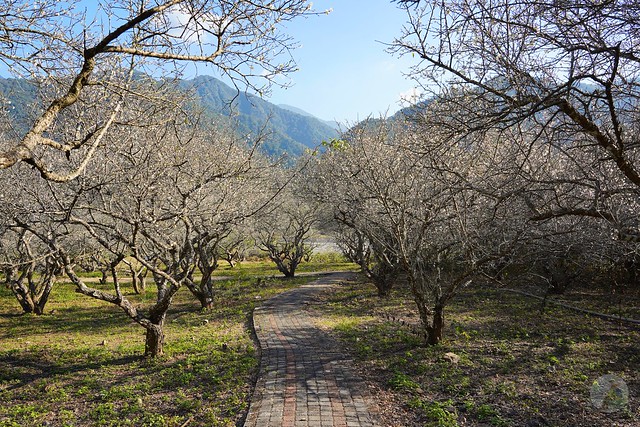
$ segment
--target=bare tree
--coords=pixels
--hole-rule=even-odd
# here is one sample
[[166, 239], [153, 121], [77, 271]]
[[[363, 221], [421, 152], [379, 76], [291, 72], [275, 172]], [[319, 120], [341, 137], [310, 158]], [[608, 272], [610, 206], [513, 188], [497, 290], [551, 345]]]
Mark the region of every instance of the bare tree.
[[15, 296], [21, 306], [24, 313], [44, 314], [44, 310], [54, 285], [56, 278], [61, 272], [61, 265], [50, 249], [26, 230], [13, 228], [5, 230], [0, 247], [2, 251], [3, 259], [0, 265], [4, 274], [5, 283]]
[[145, 266], [131, 260], [125, 258], [121, 261], [128, 267], [131, 278], [132, 284], [133, 289], [136, 294], [141, 294], [145, 292], [147, 285], [147, 278], [149, 270]]
[[390, 136], [390, 125], [383, 120], [367, 119], [348, 131], [342, 140], [335, 140], [328, 144], [329, 149], [312, 164], [309, 191], [329, 209], [331, 217], [337, 225], [334, 231], [338, 243], [346, 257], [359, 265], [361, 270], [376, 287], [379, 297], [387, 296], [393, 288], [393, 284], [401, 280], [402, 271], [390, 225], [386, 217], [379, 215], [371, 194], [371, 185], [387, 185], [393, 181], [395, 171], [389, 168], [387, 161], [391, 162], [392, 153], [388, 144]]
[[[248, 157], [239, 157], [235, 162], [228, 156], [241, 154], [218, 138], [215, 145], [200, 138], [194, 138], [177, 150], [177, 141], [167, 139], [136, 148], [134, 152], [125, 152], [120, 159], [124, 164], [114, 172], [119, 179], [104, 184], [98, 193], [89, 192], [84, 196], [85, 204], [76, 206], [69, 221], [85, 228], [89, 234], [121, 260], [126, 253], [152, 273], [157, 293], [156, 303], [144, 314], [130, 304], [120, 291], [114, 269], [112, 269], [116, 295], [97, 294], [95, 290], [87, 289], [79, 278], [74, 275], [69, 262], [65, 260], [68, 275], [82, 292], [116, 304], [147, 330], [145, 354], [152, 356], [161, 355], [164, 338], [163, 325], [174, 294], [184, 285], [194, 292], [205, 308], [210, 306], [212, 297], [210, 270], [202, 268], [208, 261], [203, 240], [217, 231], [212, 227], [217, 222], [225, 223], [242, 218], [243, 212], [225, 209], [226, 194], [222, 189], [237, 177], [247, 178]], [[210, 157], [197, 159], [196, 146], [207, 150]], [[197, 267], [203, 269], [200, 284], [194, 282], [194, 272]], [[209, 232], [198, 228], [207, 220]], [[143, 158], [143, 163], [126, 165], [127, 161], [133, 162]], [[227, 150], [226, 161], [222, 161], [223, 150]]]
[[220, 257], [224, 257], [233, 265], [235, 249], [247, 238], [236, 231], [244, 228], [244, 223], [266, 205], [272, 195], [264, 190], [263, 181], [270, 172], [268, 164], [264, 159], [252, 158], [254, 154], [240, 148], [242, 147], [227, 146], [215, 156], [220, 160], [225, 156], [224, 164], [229, 172], [222, 180], [216, 179], [211, 191], [201, 202], [201, 211], [190, 211], [189, 244], [194, 253], [195, 270], [187, 276], [185, 284], [201, 304], [204, 310], [212, 307], [214, 292], [213, 273], [219, 266]]
[[[95, 154], [97, 160], [84, 174], [73, 181], [59, 184], [36, 179], [36, 187], [48, 195], [43, 200], [42, 221], [34, 221], [26, 216], [13, 218], [14, 222], [38, 237], [55, 255], [79, 293], [116, 305], [146, 330], [145, 355], [153, 357], [163, 353], [164, 323], [173, 298], [183, 285], [192, 284], [200, 255], [197, 240], [219, 229], [218, 225], [233, 224], [252, 212], [253, 205], [238, 202], [238, 194], [248, 197], [252, 194], [251, 185], [258, 189], [262, 184], [253, 182], [258, 163], [250, 149], [236, 139], [234, 132], [226, 133], [222, 129], [210, 130], [194, 127], [174, 116], [174, 120], [149, 117], [148, 123], [124, 127], [116, 140]], [[102, 253], [111, 277], [112, 292], [93, 287], [75, 272], [78, 267], [76, 246], [66, 235], [81, 237]], [[153, 278], [156, 294], [155, 302], [147, 308], [133, 304], [124, 293], [118, 265], [125, 261], [147, 270]], [[128, 115], [137, 116], [139, 110], [150, 111], [150, 107], [136, 98], [128, 109]], [[49, 233], [51, 227], [60, 232]]]
[[236, 226], [233, 231], [223, 238], [218, 244], [219, 254], [220, 258], [227, 262], [227, 263], [230, 268], [234, 268], [238, 262], [243, 260], [247, 244], [247, 240], [249, 237], [249, 233], [243, 226]]
[[[53, 250], [33, 233], [15, 220], [38, 224], [43, 233], [51, 235], [65, 233], [64, 229], [48, 222], [46, 216], [46, 210], [52, 200], [46, 189], [29, 179], [29, 173], [15, 169], [0, 177], [0, 254], [0, 267], [4, 275], [5, 284], [14, 294], [24, 313], [44, 314], [44, 310], [56, 281], [56, 276], [62, 274], [61, 265]], [[21, 174], [25, 175], [22, 179], [18, 179]]]
[[[452, 135], [458, 135], [504, 129], [518, 129], [518, 138], [532, 153], [547, 144], [547, 156], [566, 156], [565, 165], [575, 164], [572, 171], [582, 167], [576, 176], [555, 177], [563, 191], [572, 188], [572, 198], [556, 206], [537, 207], [533, 217], [539, 220], [566, 215], [588, 216], [609, 222], [623, 235], [635, 234], [635, 225], [601, 206], [618, 204], [621, 199], [636, 201], [640, 178], [638, 171], [638, 107], [640, 98], [639, 7], [637, 3], [624, 1], [592, 2], [505, 2], [501, 4], [481, 0], [455, 1], [400, 1], [409, 18], [402, 37], [393, 43], [392, 51], [420, 58], [411, 73], [426, 91], [439, 99], [446, 99], [450, 106], [446, 123]], [[582, 197], [583, 203], [576, 203], [577, 197]]]
[[[30, 163], [46, 179], [59, 182], [72, 180], [81, 174], [111, 128], [120, 118], [125, 94], [131, 90], [122, 80], [123, 69], [153, 75], [163, 70], [175, 76], [180, 74], [180, 64], [193, 63], [210, 64], [238, 85], [262, 94], [268, 92], [270, 84], [287, 84], [281, 78], [296, 69], [290, 54], [296, 43], [281, 30], [284, 22], [312, 13], [310, 3], [304, 0], [216, 1], [177, 0], [153, 1], [98, 1], [91, 10], [79, 1], [66, 2], [40, 1], [10, 1], [0, 4], [0, 27], [4, 36], [0, 39], [0, 60], [21, 76], [56, 84], [57, 90], [43, 109], [35, 118], [20, 141], [6, 144], [1, 148], [0, 168], [8, 168], [19, 162]], [[101, 119], [89, 116], [79, 120], [72, 135], [56, 133], [55, 129], [73, 106], [84, 103], [97, 93], [102, 97], [101, 103], [89, 103], [94, 107], [102, 110]], [[51, 161], [50, 156], [58, 154], [69, 156], [72, 151], [81, 152], [80, 159], [71, 165]]]
[[266, 252], [270, 260], [274, 262], [279, 271], [286, 277], [294, 277], [296, 269], [306, 256], [310, 255], [313, 250], [310, 240], [319, 222], [315, 205], [307, 202], [296, 196], [296, 192], [290, 189], [280, 196], [280, 202], [274, 205], [266, 212], [261, 214], [254, 223], [254, 239], [258, 248]]
[[443, 336], [445, 307], [460, 290], [482, 275], [496, 263], [509, 257], [526, 229], [524, 216], [517, 217], [524, 205], [522, 201], [518, 204], [511, 201], [516, 194], [509, 175], [501, 170], [507, 152], [485, 151], [489, 142], [495, 148], [496, 141], [451, 140], [437, 128], [424, 128], [413, 122], [376, 120], [362, 125], [350, 133], [346, 146], [328, 154], [329, 170], [342, 172], [332, 190], [339, 194], [334, 199], [336, 212], [351, 212], [350, 217], [342, 216], [337, 219], [368, 236], [372, 253], [377, 253], [390, 266], [394, 280], [408, 280], [423, 327], [425, 341], [430, 344], [439, 343]]

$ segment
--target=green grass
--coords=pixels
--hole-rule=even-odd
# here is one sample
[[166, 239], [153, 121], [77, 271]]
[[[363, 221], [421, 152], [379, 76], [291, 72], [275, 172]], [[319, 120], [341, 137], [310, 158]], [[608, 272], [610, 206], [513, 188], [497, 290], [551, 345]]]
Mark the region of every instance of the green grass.
[[[245, 277], [278, 277], [282, 275], [277, 269], [274, 263], [268, 260], [260, 261], [246, 261], [238, 263], [235, 267], [231, 268], [228, 264], [221, 262], [220, 267], [216, 270], [215, 275], [220, 276]], [[296, 270], [296, 274], [321, 271], [358, 271], [357, 265], [346, 261], [341, 255], [330, 253], [313, 255], [308, 262], [302, 262]]]
[[425, 427], [458, 427], [458, 417], [452, 402], [453, 401], [449, 400], [442, 402], [431, 402], [423, 400], [419, 398], [413, 398], [408, 401], [408, 406], [413, 409], [422, 412], [423, 416], [426, 420]]
[[[418, 325], [418, 320], [409, 290], [399, 286], [388, 299], [377, 299], [373, 285], [363, 283], [346, 285], [338, 292], [327, 297], [327, 305], [317, 306], [323, 327], [334, 331], [374, 382], [397, 395], [416, 416], [416, 423], [410, 426], [494, 426], [498, 427], [532, 425], [577, 426], [607, 425], [628, 426], [640, 425], [640, 403], [632, 397], [640, 388], [640, 331], [551, 306], [541, 315], [536, 301], [490, 288], [470, 288], [452, 302], [446, 312], [445, 340], [437, 346], [425, 346], [411, 325]], [[618, 375], [626, 381], [632, 396], [630, 410], [604, 415], [594, 410], [590, 401], [590, 388], [593, 380], [607, 373]], [[451, 352], [461, 357], [457, 363], [449, 362], [444, 355]], [[409, 324], [404, 324], [388, 319], [390, 315]]]
[[[185, 287], [180, 290], [167, 317], [165, 355], [155, 360], [148, 360], [140, 357], [144, 350], [144, 330], [116, 307], [76, 293], [71, 284], [56, 285], [44, 316], [21, 315], [19, 307], [12, 294], [4, 287], [0, 288], [0, 401], [0, 427], [26, 426], [234, 426], [246, 411], [253, 377], [258, 367], [258, 355], [251, 337], [250, 318], [253, 308], [269, 297], [306, 282], [311, 279], [301, 278], [290, 280], [270, 279], [259, 281], [244, 276], [217, 282], [213, 310], [203, 311]], [[145, 295], [126, 295], [136, 304], [146, 304], [154, 300], [151, 285]], [[265, 267], [255, 267], [254, 271], [264, 275]]]

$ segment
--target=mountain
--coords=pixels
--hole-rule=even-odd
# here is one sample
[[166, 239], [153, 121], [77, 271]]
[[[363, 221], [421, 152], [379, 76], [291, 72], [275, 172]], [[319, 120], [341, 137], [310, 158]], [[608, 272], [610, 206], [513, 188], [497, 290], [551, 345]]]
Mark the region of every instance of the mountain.
[[[307, 117], [311, 117], [316, 118], [315, 116], [299, 108], [285, 104], [278, 104], [278, 107]], [[319, 119], [321, 121], [337, 131], [341, 131], [341, 124], [336, 121], [331, 121]]]
[[[201, 76], [194, 79], [180, 81], [179, 86], [185, 90], [191, 90], [207, 113], [214, 117], [224, 116], [237, 123], [239, 133], [256, 135], [262, 131], [268, 133], [261, 147], [265, 154], [273, 156], [287, 155], [294, 158], [300, 156], [307, 149], [315, 149], [321, 142], [338, 136], [338, 131], [315, 117], [279, 107], [256, 96], [237, 91], [217, 79], [207, 76]], [[24, 134], [32, 106], [37, 100], [37, 89], [28, 80], [0, 78], [0, 93], [5, 99], [16, 129]]]
[[302, 115], [308, 117], [314, 117], [313, 115], [300, 108], [293, 106], [292, 106], [285, 104], [278, 104], [277, 106], [283, 109]]
[[15, 134], [22, 135], [28, 130], [30, 122], [32, 111], [41, 109], [37, 104], [38, 94], [36, 87], [27, 80], [19, 79], [8, 79], [0, 78], [0, 95], [1, 93], [0, 103], [4, 109], [8, 112], [11, 121], [10, 125]]
[[208, 76], [201, 76], [194, 79], [181, 82], [183, 88], [193, 90], [197, 95], [201, 103], [208, 111], [232, 117], [237, 121], [240, 132], [257, 134], [262, 129], [268, 132], [268, 136], [262, 148], [264, 152], [270, 155], [279, 155], [286, 154], [290, 156], [297, 157], [307, 149], [315, 149], [321, 142], [338, 136], [338, 131], [322, 121], [312, 116], [283, 108], [268, 102], [261, 98], [235, 90], [215, 78]]

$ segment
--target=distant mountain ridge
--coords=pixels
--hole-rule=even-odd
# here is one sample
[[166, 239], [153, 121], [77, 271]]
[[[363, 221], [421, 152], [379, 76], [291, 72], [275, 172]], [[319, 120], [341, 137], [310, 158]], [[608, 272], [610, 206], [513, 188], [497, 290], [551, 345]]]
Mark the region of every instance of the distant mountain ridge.
[[[322, 142], [338, 136], [338, 131], [327, 123], [302, 111], [296, 112], [296, 107], [282, 108], [256, 96], [237, 91], [214, 77], [200, 76], [193, 79], [180, 81], [179, 86], [186, 90], [192, 90], [200, 104], [211, 117], [225, 117], [237, 123], [238, 131], [243, 134], [249, 133], [255, 135], [262, 131], [267, 133], [261, 148], [266, 155], [276, 156], [299, 157], [305, 150], [317, 148]], [[31, 106], [37, 99], [37, 90], [28, 80], [0, 78], [0, 92], [10, 105], [9, 112], [16, 123], [27, 123]]]
[[[277, 106], [283, 109], [288, 110], [293, 112], [304, 116], [309, 117], [318, 118], [312, 114], [305, 111], [297, 107], [284, 104], [277, 104]], [[337, 131], [341, 131], [341, 125], [338, 121], [318, 119], [322, 122], [326, 124]]]
[[235, 90], [214, 77], [206, 76], [200, 76], [180, 83], [184, 88], [194, 90], [203, 106], [207, 111], [234, 117], [238, 124], [241, 132], [257, 133], [263, 128], [269, 134], [263, 146], [263, 151], [270, 155], [279, 155], [286, 154], [297, 158], [307, 149], [316, 149], [322, 142], [338, 136], [338, 131], [319, 119], [307, 113], [301, 115], [302, 110], [294, 111], [290, 108], [283, 108], [273, 104], [259, 97]]

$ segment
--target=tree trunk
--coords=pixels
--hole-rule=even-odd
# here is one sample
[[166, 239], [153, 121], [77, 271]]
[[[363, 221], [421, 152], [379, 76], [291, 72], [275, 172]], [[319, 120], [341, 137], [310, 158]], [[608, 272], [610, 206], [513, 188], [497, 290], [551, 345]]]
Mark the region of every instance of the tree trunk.
[[415, 284], [411, 287], [413, 288], [414, 300], [416, 304], [422, 327], [422, 334], [425, 341], [427, 344], [429, 341], [429, 330], [430, 320], [428, 302], [422, 298], [420, 294], [415, 290]]
[[199, 268], [202, 274], [199, 284], [195, 284], [191, 275], [185, 283], [190, 292], [196, 297], [200, 303], [203, 310], [211, 309], [213, 304], [213, 292], [212, 275], [215, 269], [209, 264], [205, 264], [201, 263]]
[[28, 289], [21, 280], [16, 280], [9, 284], [10, 288], [20, 305], [22, 309], [24, 314], [33, 313], [35, 312], [36, 306], [30, 294]]
[[192, 294], [197, 298], [200, 303], [203, 310], [207, 310], [212, 308], [213, 304], [213, 301], [212, 296], [207, 294], [207, 292], [195, 291], [192, 290]]
[[171, 303], [171, 299], [177, 290], [178, 289], [172, 286], [171, 288], [166, 288], [165, 296], [149, 311], [148, 323], [142, 324], [146, 329], [145, 351], [144, 356], [152, 358], [163, 355], [164, 336], [164, 324], [167, 311]]
[[101, 268], [103, 269], [100, 269], [101, 275], [99, 282], [101, 285], [105, 285], [107, 284], [107, 280], [109, 271], [108, 269]]
[[387, 278], [373, 277], [372, 279], [377, 290], [377, 296], [381, 298], [388, 297], [393, 287], [393, 282]]
[[203, 309], [211, 309], [213, 301], [213, 295], [212, 274], [215, 268], [213, 268], [206, 271], [201, 280], [201, 291], [202, 297], [200, 300], [201, 305]]
[[[93, 288], [87, 287], [81, 278], [77, 276], [70, 258], [61, 248], [54, 246], [60, 255], [64, 270], [71, 281], [76, 287], [76, 291], [84, 295], [113, 304], [119, 307], [133, 320], [145, 329], [145, 349], [144, 356], [152, 358], [162, 355], [165, 335], [163, 329], [167, 311], [171, 305], [172, 299], [175, 294], [180, 288], [180, 282], [172, 282], [171, 286], [167, 286], [167, 279], [159, 274], [154, 274], [159, 296], [155, 305], [150, 310], [146, 317], [136, 306], [119, 292], [117, 277], [114, 277], [114, 283], [118, 292], [114, 294]], [[123, 259], [123, 255], [120, 259], [116, 259], [111, 265], [114, 266]]]
[[157, 357], [163, 355], [164, 333], [162, 324], [152, 324], [146, 328], [145, 352], [143, 356], [152, 358]]
[[228, 263], [229, 267], [233, 269], [235, 267], [236, 263], [235, 258], [236, 260], [237, 256], [236, 254], [231, 254], [227, 253], [227, 254], [225, 257], [225, 261]]
[[272, 259], [276, 264], [277, 269], [286, 277], [289, 278], [293, 278], [295, 274], [295, 268], [293, 265], [287, 266], [284, 261], [283, 261], [276, 257], [272, 257]]
[[398, 269], [396, 265], [389, 261], [389, 257], [384, 255], [374, 256], [376, 261], [371, 267], [368, 262], [363, 266], [366, 276], [371, 279], [376, 287], [378, 293], [378, 297], [385, 297], [389, 295], [393, 287], [393, 283], [397, 279]]
[[146, 289], [146, 271], [143, 269], [136, 271], [135, 269], [131, 269], [132, 284], [135, 294], [142, 294]]
[[129, 270], [132, 282], [132, 286], [135, 293], [139, 295], [145, 292], [146, 288], [146, 278], [148, 271], [143, 265], [138, 268], [130, 261], [123, 259], [123, 261], [127, 266]]
[[427, 327], [427, 345], [436, 345], [440, 343], [442, 339], [443, 335], [444, 319], [444, 306], [440, 304], [437, 304], [434, 309], [431, 326]]
[[11, 268], [7, 268], [4, 270], [5, 278], [5, 284], [12, 292], [22, 308], [24, 314], [31, 313], [34, 311], [34, 305], [29, 293], [28, 289], [24, 284], [25, 272], [21, 273], [20, 277], [16, 277], [17, 273], [17, 269]]
[[157, 291], [157, 301], [163, 300], [168, 290], [167, 284], [167, 280], [165, 278], [158, 274], [154, 274], [154, 281], [156, 285]]
[[35, 308], [33, 302], [25, 290], [14, 286], [12, 286], [12, 290], [22, 309], [24, 314], [33, 313]]
[[44, 310], [54, 285], [54, 278], [47, 278], [44, 284], [42, 291], [37, 300], [34, 300], [34, 313], [38, 315], [44, 314]]
[[413, 285], [414, 300], [417, 306], [423, 330], [423, 337], [427, 345], [436, 345], [440, 343], [443, 337], [444, 317], [444, 304], [441, 300], [435, 304], [432, 311], [428, 300], [424, 298], [422, 294], [416, 289], [415, 285]]

